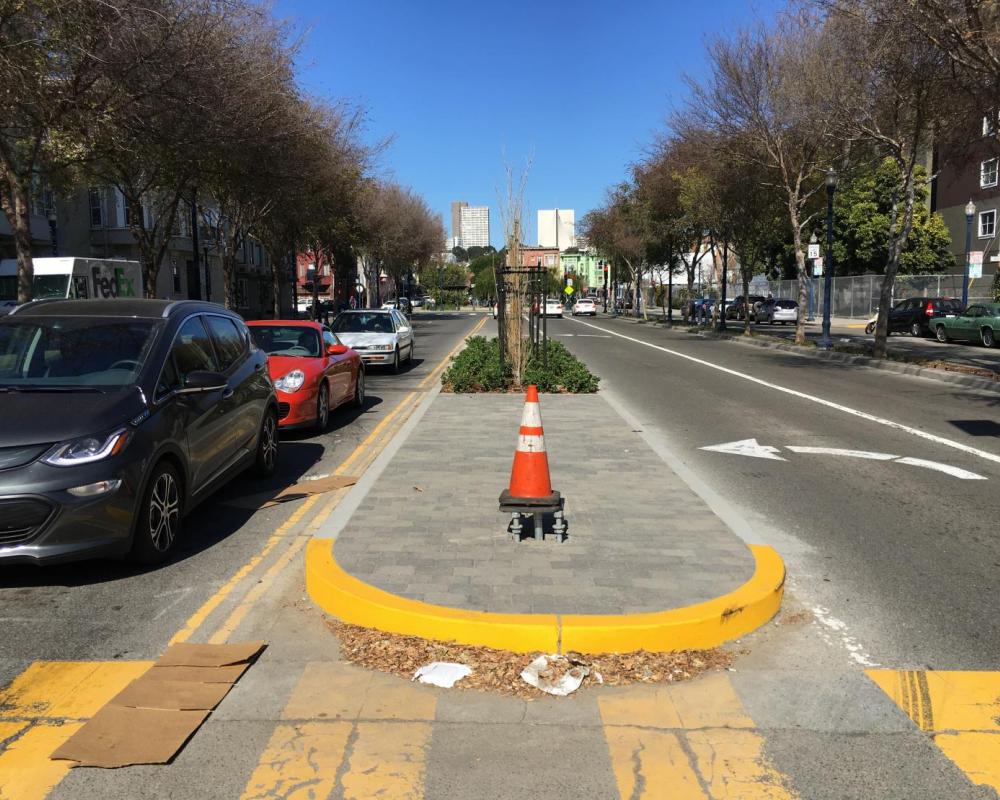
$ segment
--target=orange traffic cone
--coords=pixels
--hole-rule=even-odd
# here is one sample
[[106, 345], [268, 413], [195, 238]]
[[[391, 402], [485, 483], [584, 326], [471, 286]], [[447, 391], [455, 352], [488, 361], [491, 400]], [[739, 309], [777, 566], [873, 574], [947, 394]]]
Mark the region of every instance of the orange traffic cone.
[[534, 538], [540, 540], [544, 538], [544, 516], [549, 513], [553, 514], [553, 532], [565, 540], [567, 525], [563, 512], [564, 502], [560, 494], [552, 489], [547, 458], [537, 389], [536, 385], [529, 385], [527, 389], [516, 451], [514, 457], [509, 488], [501, 493], [499, 501], [500, 510], [512, 513], [512, 519], [508, 531], [512, 537], [520, 539], [522, 528], [522, 515], [531, 515], [534, 520]]
[[509, 488], [509, 496], [513, 498], [534, 499], [549, 498], [553, 495], [544, 440], [544, 435], [537, 389], [536, 385], [529, 385], [527, 389], [516, 451], [515, 451]]

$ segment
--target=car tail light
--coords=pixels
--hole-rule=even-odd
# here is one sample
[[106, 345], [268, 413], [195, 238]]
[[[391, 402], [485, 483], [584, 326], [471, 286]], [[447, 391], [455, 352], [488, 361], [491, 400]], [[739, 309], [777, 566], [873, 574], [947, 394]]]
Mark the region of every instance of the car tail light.
[[925, 312], [927, 316], [932, 316], [934, 312], [934, 307], [933, 303], [928, 303], [927, 307]]

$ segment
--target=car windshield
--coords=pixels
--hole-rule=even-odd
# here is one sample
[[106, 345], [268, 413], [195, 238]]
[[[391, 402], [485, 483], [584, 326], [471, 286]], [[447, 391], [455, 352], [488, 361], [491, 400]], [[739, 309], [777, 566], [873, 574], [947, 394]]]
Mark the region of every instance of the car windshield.
[[796, 307], [796, 302], [791, 300], [776, 300], [775, 303], [777, 307], [789, 309]]
[[320, 338], [318, 332], [315, 328], [303, 326], [261, 325], [252, 325], [250, 328], [252, 336], [257, 346], [269, 355], [316, 357], [320, 356]]
[[77, 388], [120, 387], [132, 384], [149, 352], [160, 325], [153, 321], [130, 319], [114, 319], [87, 317], [54, 317], [19, 319], [15, 317], [0, 321], [0, 388]]
[[341, 314], [335, 321], [332, 328], [335, 333], [394, 333], [394, 327], [391, 317], [388, 313], [371, 312], [371, 313], [360, 312]]

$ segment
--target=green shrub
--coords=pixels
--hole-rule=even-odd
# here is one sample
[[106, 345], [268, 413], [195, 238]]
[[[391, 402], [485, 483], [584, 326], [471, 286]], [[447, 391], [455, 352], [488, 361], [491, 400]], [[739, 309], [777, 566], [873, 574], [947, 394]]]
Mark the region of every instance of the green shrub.
[[[498, 340], [472, 336], [468, 341], [466, 348], [452, 360], [450, 367], [442, 374], [442, 384], [456, 393], [506, 391], [520, 388], [514, 387], [509, 373], [501, 368]], [[529, 360], [522, 377], [524, 385], [535, 384], [541, 392], [590, 393], [597, 391], [599, 379], [594, 375], [560, 343], [549, 340], [548, 345], [548, 367], [544, 365], [542, 352], [534, 354]]]

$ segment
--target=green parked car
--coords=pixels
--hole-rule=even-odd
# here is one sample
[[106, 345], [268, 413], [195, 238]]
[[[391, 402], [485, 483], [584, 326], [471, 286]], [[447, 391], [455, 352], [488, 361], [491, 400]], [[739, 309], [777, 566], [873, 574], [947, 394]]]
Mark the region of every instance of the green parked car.
[[969, 306], [965, 311], [956, 316], [935, 318], [932, 322], [937, 340], [942, 343], [954, 340], [977, 341], [988, 347], [993, 347], [995, 342], [1000, 336], [1000, 303], [983, 303]]

